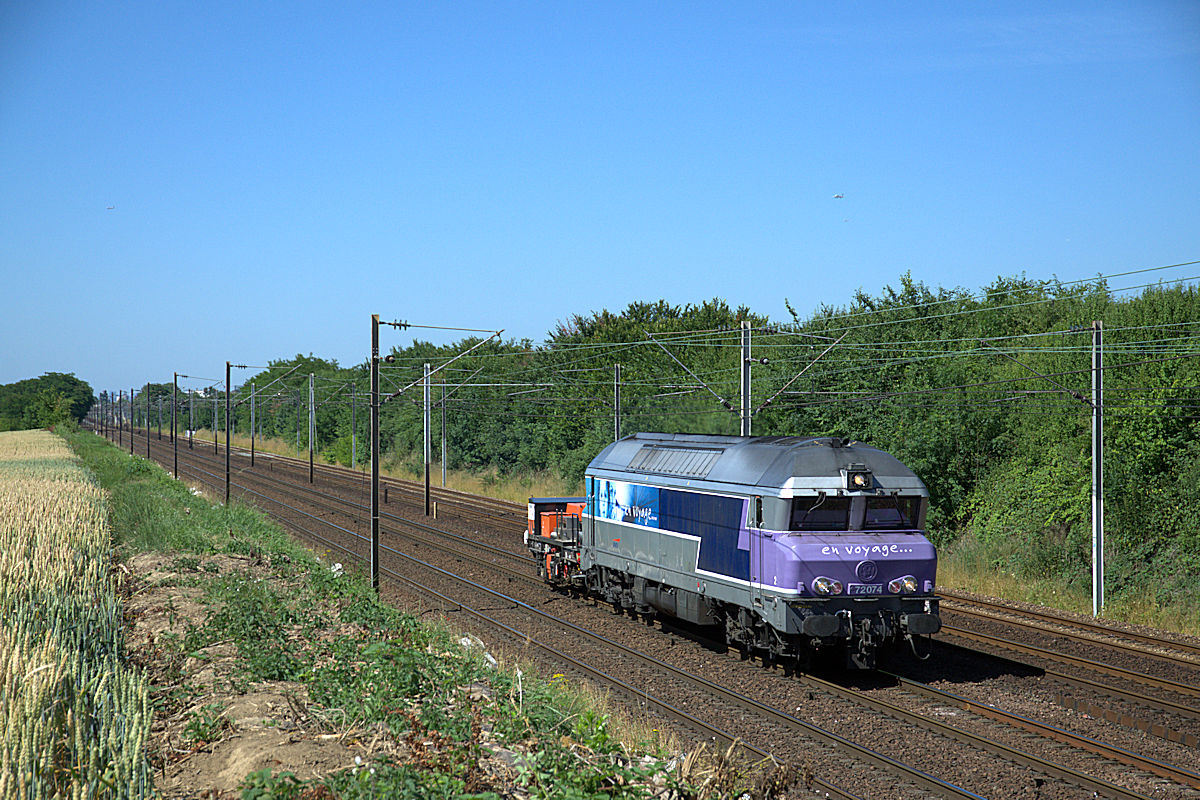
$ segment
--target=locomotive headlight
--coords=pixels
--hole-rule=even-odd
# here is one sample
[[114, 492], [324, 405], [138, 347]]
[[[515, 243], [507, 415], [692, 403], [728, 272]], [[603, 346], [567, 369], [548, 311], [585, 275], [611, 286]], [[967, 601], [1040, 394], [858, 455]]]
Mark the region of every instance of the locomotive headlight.
[[904, 593], [915, 593], [918, 588], [918, 582], [914, 576], [909, 575], [891, 580], [888, 586], [890, 592], [895, 594]]
[[815, 594], [828, 596], [831, 595], [841, 594], [843, 588], [841, 583], [834, 579], [823, 576], [819, 576], [812, 582], [812, 588]]
[[846, 467], [844, 473], [844, 477], [846, 489], [850, 491], [867, 491], [873, 488], [874, 482], [871, 470], [867, 465], [860, 463], [853, 463]]

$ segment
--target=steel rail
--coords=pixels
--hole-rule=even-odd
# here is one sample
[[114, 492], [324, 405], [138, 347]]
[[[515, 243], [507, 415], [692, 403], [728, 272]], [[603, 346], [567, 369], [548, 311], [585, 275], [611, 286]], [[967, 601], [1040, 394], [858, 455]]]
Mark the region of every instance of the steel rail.
[[[942, 608], [966, 616], [1067, 638], [1085, 644], [1157, 659], [1173, 664], [1200, 670], [1200, 662], [1189, 654], [1166, 653], [1146, 647], [1118, 641], [1109, 641], [1077, 633], [1061, 630], [1026, 620], [1016, 619], [975, 609], [961, 607], [964, 601], [954, 597], [950, 604], [943, 603]], [[1055, 615], [1030, 612], [999, 606], [1004, 612], [1018, 616], [1022, 615], [1042, 620], [1048, 620], [1057, 625], [1085, 627]], [[1147, 636], [1137, 636], [1137, 640], [1163, 647], [1190, 647], [1190, 645], [1177, 644]], [[1085, 629], [1109, 636], [1124, 636], [1125, 632], [1099, 625], [1087, 625]], [[1200, 656], [1200, 648], [1196, 648], [1196, 654]]]
[[1048, 659], [1052, 661], [1069, 664], [1116, 677], [1120, 677], [1135, 683], [1175, 692], [1181, 695], [1200, 697], [1200, 688], [1088, 659], [994, 636], [964, 629], [943, 623], [940, 631], [945, 634]]
[[[1172, 636], [1155, 636], [1102, 624], [1088, 620], [1077, 619], [1049, 610], [1033, 610], [1013, 607], [1004, 603], [982, 598], [970, 597], [957, 592], [938, 587], [938, 595], [954, 604], [973, 605], [1008, 614], [1027, 617], [1064, 626], [1073, 627], [1109, 636], [1128, 639], [1159, 647], [1172, 648], [1195, 656], [1200, 657], [1200, 645], [1184, 641]], [[1189, 661], [1184, 663], [1200, 666], [1199, 662]], [[1003, 617], [997, 616], [998, 621], [1010, 621]], [[1137, 650], [1138, 654], [1150, 651]], [[1053, 633], [1062, 633], [1054, 629]]]
[[[971, 648], [942, 639], [937, 645], [944, 648], [958, 649], [973, 655], [981, 654], [1014, 666], [1037, 669], [1040, 674], [1057, 680], [1073, 688], [1088, 690], [1107, 697], [1120, 699], [1162, 714], [1172, 714], [1194, 721], [1200, 721], [1200, 710], [1162, 698], [1151, 697], [1122, 689], [1091, 679], [1030, 665], [998, 654]], [[1065, 694], [1058, 694], [1059, 704], [1171, 741], [1200, 749], [1200, 739], [1194, 735], [1169, 728], [1157, 720], [1133, 717], [1110, 710]]]
[[[434, 487], [433, 492], [437, 497], [438, 502], [448, 505], [469, 508], [472, 514], [486, 516], [505, 521], [525, 521], [525, 510], [523, 506], [498, 499], [473, 495], [444, 487]], [[343, 481], [346, 489], [362, 488], [363, 473], [340, 465], [318, 464], [313, 467], [317, 474]], [[276, 463], [307, 473], [309, 465], [307, 460], [279, 454], [258, 452], [256, 457], [271, 464]], [[423, 497], [423, 486], [394, 477], [386, 477], [382, 480], [388, 487], [409, 495], [415, 494]], [[223, 459], [202, 451], [191, 451], [187, 457], [210, 461], [218, 465], [223, 465]], [[235, 445], [231, 448], [232, 454], [245, 458], [250, 454], [248, 449]], [[493, 511], [477, 509], [478, 504], [490, 505]], [[239, 473], [251, 468], [245, 466], [236, 468]]]
[[[446, 487], [431, 487], [431, 493], [438, 496], [438, 503], [470, 507], [473, 513], [478, 513], [479, 504], [488, 505], [494, 513], [484, 512], [484, 516], [493, 516], [500, 519], [511, 517], [524, 521], [526, 510], [520, 504], [468, 493]], [[339, 465], [329, 464], [317, 464], [314, 469], [320, 474], [347, 481], [349, 485], [361, 485], [367, 476], [357, 470]], [[424, 495], [424, 488], [422, 484], [391, 476], [382, 476], [381, 482], [391, 488], [410, 494]], [[291, 456], [260, 452], [256, 454], [258, 458], [283, 463], [307, 471], [309, 462]], [[234, 454], [245, 456], [250, 452], [241, 446], [233, 446]]]
[[[366, 514], [370, 511], [368, 506], [350, 499], [289, 481], [272, 474], [266, 474], [256, 471], [252, 473], [247, 469], [239, 469], [238, 474], [251, 474], [256, 479], [275, 486], [287, 494], [298, 499], [317, 497]], [[503, 558], [519, 561], [523, 563], [530, 560], [529, 556], [498, 548], [483, 542], [454, 534], [423, 522], [383, 511], [380, 518], [389, 519], [401, 524], [415, 527], [456, 540], [473, 549], [483, 549]], [[220, 459], [205, 453], [200, 453], [190, 456], [195, 460], [206, 462], [217, 462], [217, 466], [221, 465]], [[356, 522], [361, 521], [350, 511], [339, 512], [332, 508], [326, 506], [331, 511], [344, 514]], [[296, 462], [301, 466], [307, 468], [307, 462]], [[457, 551], [447, 551], [460, 555]], [[322, 505], [314, 502], [313, 505]], [[264, 495], [258, 495], [271, 499]]]
[[[312, 505], [325, 508], [333, 513], [343, 514], [355, 522], [364, 521], [369, 510], [368, 506], [338, 495], [300, 485], [273, 475], [239, 470], [239, 474], [251, 474], [257, 480], [276, 487], [280, 491], [299, 500], [306, 500]], [[529, 558], [471, 539], [451, 533], [419, 521], [388, 512], [381, 512], [380, 517], [400, 524], [414, 527], [456, 540], [473, 549], [484, 549], [504, 558], [526, 562]], [[339, 526], [339, 530], [356, 536], [361, 535]], [[211, 456], [201, 454], [199, 460], [212, 460]], [[258, 496], [276, 502], [270, 496], [254, 493]], [[458, 551], [446, 550], [458, 556], [467, 555]], [[340, 510], [329, 504], [344, 506], [349, 510]], [[324, 504], [312, 498], [324, 500]], [[417, 540], [427, 544], [428, 540]], [[355, 511], [360, 512], [360, 516], [355, 515]], [[393, 534], [398, 531], [389, 529]]]
[[836, 696], [881, 712], [896, 719], [931, 730], [949, 739], [955, 740], [1018, 764], [1032, 768], [1043, 774], [1060, 779], [1107, 797], [1116, 797], [1125, 800], [1146, 800], [1146, 796], [1104, 780], [1087, 775], [1064, 765], [1056, 763], [988, 738], [913, 712], [887, 701], [864, 694], [812, 675], [804, 674], [802, 681]]
[[963, 709], [1095, 754], [1169, 779], [1183, 785], [1200, 788], [1200, 773], [1176, 766], [1045, 723], [986, 704], [880, 669], [879, 674], [892, 678], [904, 690], [941, 702], [957, 706]]

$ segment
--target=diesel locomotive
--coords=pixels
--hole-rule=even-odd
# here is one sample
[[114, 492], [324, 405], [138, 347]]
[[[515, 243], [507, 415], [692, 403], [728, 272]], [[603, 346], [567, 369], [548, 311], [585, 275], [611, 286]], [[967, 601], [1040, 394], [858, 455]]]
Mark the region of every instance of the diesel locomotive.
[[936, 551], [923, 533], [929, 493], [920, 479], [896, 458], [876, 448], [836, 438], [759, 437], [639, 433], [610, 444], [590, 463], [585, 474], [586, 497], [531, 498], [525, 540], [545, 581], [557, 587], [594, 596], [624, 611], [649, 618], [664, 615], [723, 632], [727, 642], [747, 655], [802, 664], [817, 650], [836, 650], [848, 668], [874, 668], [879, 650], [907, 641], [916, 649], [914, 637], [936, 633], [941, 627], [935, 585]]

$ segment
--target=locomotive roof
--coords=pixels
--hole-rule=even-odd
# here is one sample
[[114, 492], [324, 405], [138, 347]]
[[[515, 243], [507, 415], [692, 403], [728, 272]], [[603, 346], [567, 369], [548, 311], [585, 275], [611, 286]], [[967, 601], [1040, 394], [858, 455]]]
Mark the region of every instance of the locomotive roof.
[[683, 485], [699, 487], [706, 483], [735, 484], [770, 490], [802, 492], [844, 488], [846, 470], [865, 468], [873, 474], [876, 487], [885, 490], [903, 489], [926, 495], [924, 484], [910, 469], [889, 453], [864, 444], [831, 437], [751, 437], [686, 434], [636, 433], [607, 446], [589, 465], [587, 474], [632, 481], [645, 480], [658, 485]]

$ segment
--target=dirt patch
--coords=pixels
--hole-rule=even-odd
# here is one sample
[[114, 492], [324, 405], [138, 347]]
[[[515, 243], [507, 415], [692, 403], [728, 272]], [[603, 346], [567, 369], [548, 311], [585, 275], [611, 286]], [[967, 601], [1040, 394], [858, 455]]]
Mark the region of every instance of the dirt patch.
[[248, 774], [266, 768], [276, 771], [290, 771], [300, 779], [307, 780], [355, 766], [355, 754], [362, 758], [363, 749], [347, 747], [336, 735], [317, 736], [279, 731], [257, 730], [236, 733], [174, 763], [157, 783], [164, 797], [194, 797], [201, 795], [220, 797], [237, 797], [239, 786]]
[[145, 670], [153, 683], [158, 707], [152, 729], [152, 749], [158, 787], [165, 798], [239, 798], [239, 786], [248, 774], [258, 770], [289, 771], [304, 781], [352, 767], [382, 753], [396, 755], [394, 741], [378, 732], [355, 730], [330, 731], [337, 726], [309, 705], [304, 685], [285, 681], [250, 683], [239, 679], [237, 647], [231, 642], [220, 642], [185, 654], [180, 646], [191, 629], [203, 625], [209, 612], [202, 580], [231, 572], [242, 572], [260, 580], [278, 580], [261, 562], [251, 557], [225, 554], [198, 557], [141, 553], [120, 567], [126, 606], [127, 646], [130, 659]]

